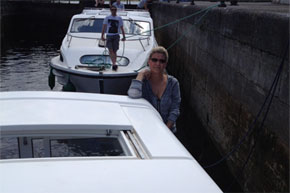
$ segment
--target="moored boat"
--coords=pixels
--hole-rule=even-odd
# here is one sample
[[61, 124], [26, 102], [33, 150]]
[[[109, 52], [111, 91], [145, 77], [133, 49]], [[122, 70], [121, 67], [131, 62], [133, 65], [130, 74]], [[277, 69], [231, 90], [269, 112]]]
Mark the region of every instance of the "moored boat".
[[[50, 65], [52, 78], [56, 77], [57, 82], [64, 86], [70, 86], [75, 90], [79, 92], [105, 93], [108, 94], [126, 94], [132, 79], [136, 77], [138, 71], [147, 65], [147, 59], [151, 49], [157, 45], [153, 31], [153, 22], [148, 11], [142, 10], [130, 10], [118, 11], [117, 15], [121, 16], [123, 20], [123, 25], [126, 36], [126, 41], [120, 43], [120, 48], [117, 53], [117, 59], [118, 71], [113, 71], [111, 67], [112, 63], [110, 59], [108, 50], [105, 46], [105, 42], [100, 41], [103, 21], [106, 16], [110, 14], [110, 9], [99, 9], [94, 8], [85, 10], [80, 14], [74, 15], [71, 20], [67, 33], [63, 40], [60, 50], [60, 55], [56, 57], [52, 58]], [[53, 87], [53, 83], [49, 86]]]
[[100, 192], [105, 193], [124, 192], [128, 193], [169, 192], [195, 193], [206, 192], [221, 192], [221, 190], [166, 126], [157, 111], [145, 99], [131, 99], [125, 96], [85, 93], [53, 92], [1, 92], [0, 97], [0, 104], [1, 108], [0, 115], [1, 140], [0, 151], [0, 189], [2, 193], [15, 192], [31, 193], [58, 192]]

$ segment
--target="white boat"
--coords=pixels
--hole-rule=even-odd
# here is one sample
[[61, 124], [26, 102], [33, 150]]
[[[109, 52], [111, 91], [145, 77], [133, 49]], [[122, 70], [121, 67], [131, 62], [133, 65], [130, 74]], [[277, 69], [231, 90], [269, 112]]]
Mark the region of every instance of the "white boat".
[[58, 83], [65, 86], [73, 86], [74, 90], [81, 92], [103, 93], [110, 94], [126, 94], [132, 79], [136, 77], [138, 71], [147, 65], [147, 59], [151, 49], [157, 45], [154, 35], [153, 28], [153, 22], [148, 11], [140, 10], [126, 10], [124, 11], [118, 10], [117, 15], [121, 16], [123, 20], [123, 25], [126, 37], [126, 41], [120, 41], [120, 47], [117, 53], [117, 64], [119, 67], [117, 72], [111, 70], [111, 61], [109, 56], [108, 49], [104, 46], [104, 42], [100, 41], [103, 21], [106, 16], [111, 14], [109, 9], [95, 9], [84, 9], [82, 13], [73, 16], [70, 23], [67, 33], [63, 40], [60, 50], [60, 55], [56, 57], [52, 58], [50, 65], [52, 74], [56, 77]]
[[131, 99], [126, 96], [86, 93], [54, 92], [1, 92], [0, 97], [0, 103], [1, 109], [0, 113], [1, 143], [0, 148], [1, 152], [0, 169], [0, 193], [7, 193], [17, 192], [26, 193], [62, 193], [66, 192], [103, 193], [147, 193], [151, 192], [162, 193], [180, 193], [223, 192], [164, 124], [157, 111], [145, 99]]

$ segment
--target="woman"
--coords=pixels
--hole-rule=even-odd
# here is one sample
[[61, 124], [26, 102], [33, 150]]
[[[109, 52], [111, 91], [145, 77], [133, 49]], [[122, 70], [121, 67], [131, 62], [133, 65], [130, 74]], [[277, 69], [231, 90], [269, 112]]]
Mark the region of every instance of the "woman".
[[157, 110], [160, 114], [164, 122], [170, 130], [174, 133], [177, 131], [176, 128], [175, 123], [180, 113], [179, 108], [181, 100], [180, 93], [179, 83], [177, 79], [172, 76], [168, 75], [165, 70], [167, 65], [168, 59], [168, 54], [167, 50], [163, 47], [157, 47], [152, 49], [148, 60], [149, 68], [151, 69], [146, 69], [138, 73], [136, 79], [133, 79], [130, 87], [128, 91], [129, 97], [134, 98], [140, 98], [142, 97], [149, 101]]

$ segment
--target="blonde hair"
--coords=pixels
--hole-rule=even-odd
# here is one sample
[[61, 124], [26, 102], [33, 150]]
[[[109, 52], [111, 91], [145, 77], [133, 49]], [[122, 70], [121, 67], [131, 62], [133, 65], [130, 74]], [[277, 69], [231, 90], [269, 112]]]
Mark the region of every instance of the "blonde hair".
[[168, 62], [168, 58], [169, 58], [167, 50], [163, 47], [162, 46], [158, 46], [158, 47], [153, 48], [150, 53], [149, 58], [150, 60], [152, 56], [152, 55], [156, 53], [159, 53], [164, 55], [166, 62], [167, 63]]

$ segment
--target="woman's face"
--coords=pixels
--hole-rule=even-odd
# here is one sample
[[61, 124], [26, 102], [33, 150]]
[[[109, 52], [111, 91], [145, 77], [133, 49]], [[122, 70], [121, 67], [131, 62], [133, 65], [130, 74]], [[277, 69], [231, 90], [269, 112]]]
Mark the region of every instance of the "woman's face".
[[150, 69], [152, 72], [156, 72], [163, 73], [165, 69], [167, 64], [166, 61], [164, 54], [160, 53], [153, 53], [151, 57], [148, 62], [149, 64]]

